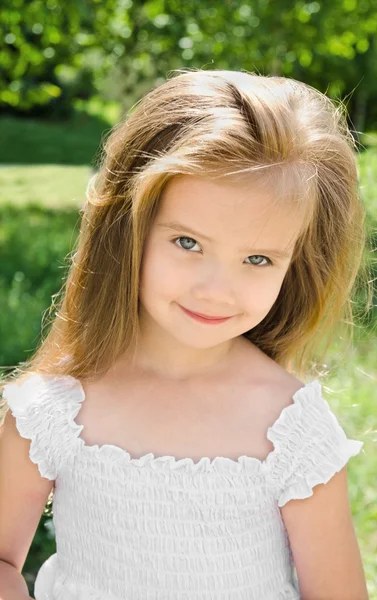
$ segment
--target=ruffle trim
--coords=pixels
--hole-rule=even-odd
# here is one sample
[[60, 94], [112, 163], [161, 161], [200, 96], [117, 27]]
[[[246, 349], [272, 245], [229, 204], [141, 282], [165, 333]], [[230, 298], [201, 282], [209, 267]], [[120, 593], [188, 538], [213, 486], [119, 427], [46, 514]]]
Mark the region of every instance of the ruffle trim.
[[[218, 456], [213, 459], [202, 457], [196, 462], [190, 457], [179, 459], [171, 455], [161, 456], [155, 456], [152, 452], [144, 455], [139, 458], [133, 458], [127, 450], [118, 446], [110, 444], [99, 445], [87, 445], [80, 435], [85, 425], [79, 425], [74, 421], [80, 410], [82, 402], [85, 401], [85, 393], [80, 381], [70, 376], [64, 377], [71, 382], [71, 387], [76, 396], [76, 402], [68, 418], [74, 437], [78, 446], [78, 451], [94, 455], [96, 459], [104, 462], [111, 461], [113, 465], [118, 462], [125, 466], [130, 465], [140, 468], [149, 467], [156, 471], [179, 471], [185, 474], [192, 475], [203, 473], [213, 472], [225, 475], [253, 474], [258, 475], [268, 472], [281, 449], [278, 442], [274, 448], [264, 460], [244, 455], [234, 459]], [[294, 420], [294, 410], [295, 403], [284, 408], [276, 422], [269, 429], [269, 434], [274, 434], [276, 427], [286, 419], [290, 420], [290, 412]], [[293, 397], [294, 403], [302, 402], [309, 392], [310, 388], [318, 386], [321, 391], [320, 383], [316, 380], [297, 390]]]
[[340, 460], [334, 461], [330, 461], [323, 465], [318, 465], [318, 472], [308, 472], [303, 479], [289, 485], [280, 495], [278, 501], [278, 506], [282, 507], [289, 501], [293, 499], [304, 499], [313, 495], [313, 488], [319, 484], [325, 484], [337, 473], [345, 466], [350, 458], [357, 455], [363, 446], [363, 442], [355, 440], [346, 439], [338, 451], [341, 456]]
[[[73, 449], [72, 438], [72, 429], [67, 416], [76, 410], [77, 402], [74, 394], [62, 394], [62, 377], [35, 373], [22, 380], [9, 383], [4, 386], [3, 395], [16, 421], [17, 429], [22, 437], [31, 441], [29, 453], [31, 461], [37, 465], [41, 476], [51, 480], [56, 479], [60, 465]], [[64, 378], [64, 391], [72, 389], [74, 380], [70, 378]]]
[[[226, 476], [243, 474], [250, 475], [268, 474], [273, 470], [273, 466], [286, 451], [283, 443], [289, 436], [289, 431], [294, 429], [306, 408], [314, 402], [322, 413], [329, 413], [329, 406], [321, 393], [322, 387], [317, 379], [300, 388], [292, 397], [294, 403], [284, 408], [276, 421], [268, 430], [267, 437], [273, 443], [274, 448], [264, 460], [244, 455], [234, 459], [218, 456], [213, 459], [202, 457], [196, 462], [190, 457], [179, 459], [171, 455], [163, 456], [155, 456], [152, 452], [144, 455], [139, 458], [133, 458], [127, 450], [118, 446], [110, 444], [96, 445], [87, 445], [80, 435], [85, 425], [78, 425], [75, 421], [85, 397], [85, 393], [80, 381], [70, 376], [66, 376], [72, 391], [76, 397], [76, 401], [73, 405], [68, 420], [80, 452], [84, 452], [103, 462], [119, 463], [123, 466], [131, 465], [137, 468], [143, 468], [148, 467], [156, 471], [178, 471], [183, 474], [192, 475], [199, 473], [216, 473]], [[337, 423], [335, 416], [330, 412], [335, 422]], [[348, 440], [352, 443], [364, 444]]]
[[[279, 485], [279, 480], [286, 480], [285, 473], [294, 462], [290, 453], [294, 450], [295, 456], [310, 424], [310, 412], [314, 408], [318, 418], [331, 419], [336, 441], [342, 450], [336, 461], [327, 461], [314, 472], [309, 473], [306, 480], [296, 482], [290, 493], [302, 498], [311, 495], [311, 486], [328, 481], [334, 473], [342, 468], [349, 457], [357, 454], [363, 445], [362, 441], [348, 440], [321, 393], [321, 385], [317, 380], [307, 383], [292, 396], [293, 403], [283, 409], [275, 423], [268, 429], [267, 437], [275, 447], [264, 460], [244, 455], [234, 459], [218, 456], [213, 459], [202, 457], [196, 462], [190, 457], [179, 459], [173, 456], [155, 456], [152, 452], [134, 459], [126, 449], [111, 444], [87, 445], [80, 435], [85, 425], [78, 425], [75, 421], [85, 397], [85, 393], [80, 381], [70, 375], [60, 376], [34, 374], [19, 386], [15, 382], [4, 386], [4, 394], [17, 421], [17, 425], [22, 436], [32, 440], [30, 451], [31, 460], [37, 464], [42, 475], [50, 479], [56, 479], [58, 467], [63, 457], [60, 450], [64, 447], [65, 457], [74, 456], [81, 452], [94, 456], [96, 460], [140, 468], [148, 467], [158, 471], [178, 471], [190, 475], [198, 473], [214, 472], [225, 475], [256, 474], [266, 473], [274, 486]], [[280, 498], [280, 502], [288, 502], [289, 492], [287, 489]], [[58, 454], [54, 462], [52, 454]]]
[[350, 458], [357, 455], [363, 446], [363, 442], [347, 438], [336, 417], [332, 412], [328, 403], [323, 397], [320, 383], [316, 379], [299, 390], [293, 397], [294, 403], [284, 409], [274, 425], [268, 429], [267, 437], [273, 444], [275, 449], [274, 453], [275, 457], [274, 466], [271, 476], [280, 486], [278, 501], [278, 506], [282, 508], [289, 500], [307, 498], [313, 495], [313, 488], [319, 484], [325, 484], [338, 472], [344, 467]]
[[15, 383], [10, 383], [4, 386], [3, 391], [3, 397], [7, 399], [8, 406], [16, 420], [17, 429], [23, 438], [31, 440], [29, 454], [31, 461], [37, 465], [40, 473], [44, 477], [50, 480], [54, 480], [56, 476], [56, 472], [49, 447], [46, 443], [47, 436], [45, 419], [40, 415], [44, 410], [44, 397], [36, 398], [37, 382], [34, 375], [19, 384]]
[[178, 471], [192, 475], [197, 473], [216, 472], [220, 474], [228, 475], [245, 473], [249, 474], [253, 473], [257, 474], [265, 470], [270, 459], [271, 453], [264, 462], [257, 458], [244, 455], [234, 459], [218, 456], [213, 459], [202, 457], [196, 462], [190, 457], [179, 459], [171, 455], [161, 456], [155, 456], [152, 452], [134, 459], [127, 450], [113, 444], [93, 445], [88, 445], [80, 436], [85, 426], [76, 424], [75, 419], [80, 411], [82, 402], [85, 401], [85, 393], [80, 381], [70, 376], [64, 376], [70, 383], [71, 389], [75, 396], [75, 400], [67, 418], [75, 442], [77, 452], [82, 452], [94, 456], [97, 460], [114, 464], [118, 463], [123, 466], [131, 465], [138, 468], [149, 467], [156, 471]]

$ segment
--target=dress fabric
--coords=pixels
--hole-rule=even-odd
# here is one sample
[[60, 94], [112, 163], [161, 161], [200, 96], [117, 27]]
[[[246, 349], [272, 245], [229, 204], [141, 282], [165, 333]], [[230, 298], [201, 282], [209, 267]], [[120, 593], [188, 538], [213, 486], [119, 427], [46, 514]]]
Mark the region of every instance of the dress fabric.
[[363, 442], [348, 439], [322, 395], [320, 383], [316, 380], [307, 384], [292, 396], [293, 403], [283, 409], [278, 419], [268, 430], [267, 436], [275, 448], [264, 461], [243, 455], [236, 460], [224, 457], [202, 458], [196, 463], [190, 458], [177, 459], [172, 456], [155, 457], [152, 453], [133, 459], [126, 450], [114, 445], [87, 445], [80, 436], [83, 426], [74, 422], [86, 397], [80, 381], [68, 375], [42, 375], [34, 372], [22, 381], [7, 384], [3, 391], [21, 436], [30, 440], [30, 457], [43, 477], [55, 481], [53, 504], [53, 520], [56, 538], [56, 551], [40, 567], [35, 584], [35, 600], [300, 600], [300, 594], [288, 537], [279, 508], [292, 499], [311, 497], [313, 486], [326, 482], [360, 451]]

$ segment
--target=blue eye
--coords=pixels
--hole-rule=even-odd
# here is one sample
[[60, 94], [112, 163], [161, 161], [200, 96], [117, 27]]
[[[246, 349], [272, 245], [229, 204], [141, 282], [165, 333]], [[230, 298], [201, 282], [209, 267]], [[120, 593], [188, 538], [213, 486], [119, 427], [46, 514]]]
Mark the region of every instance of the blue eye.
[[[194, 246], [197, 242], [193, 238], [181, 236], [181, 237], [176, 238], [172, 240], [173, 242], [174, 243], [179, 240], [190, 240], [191, 242], [195, 242]], [[188, 248], [182, 247], [182, 245], [178, 246], [185, 251], [189, 251], [193, 248]]]
[[[267, 257], [260, 255], [253, 255], [246, 258], [257, 259], [257, 262], [246, 263], [254, 266], [265, 266], [273, 264], [271, 260]], [[171, 241], [175, 246], [178, 240], [189, 240], [189, 244], [194, 242], [194, 247], [197, 243], [195, 239], [185, 236], [182, 236], [175, 238]], [[192, 248], [187, 248], [181, 245], [180, 241], [178, 247], [187, 252], [191, 252]], [[260, 262], [260, 258], [261, 259], [266, 262]]]
[[270, 264], [272, 264], [272, 261], [268, 258], [264, 256], [260, 255], [253, 255], [248, 257], [248, 258], [253, 259], [261, 259], [266, 262], [263, 263], [258, 261], [259, 262], [253, 262], [248, 264], [252, 264], [255, 266], [264, 266]]

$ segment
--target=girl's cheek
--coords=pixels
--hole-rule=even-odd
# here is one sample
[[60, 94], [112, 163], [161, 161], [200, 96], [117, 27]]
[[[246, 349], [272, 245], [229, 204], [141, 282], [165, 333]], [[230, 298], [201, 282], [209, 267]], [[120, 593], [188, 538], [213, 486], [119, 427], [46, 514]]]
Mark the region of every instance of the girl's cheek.
[[189, 280], [187, 270], [179, 266], [177, 262], [166, 256], [160, 254], [160, 255], [151, 256], [149, 260], [145, 264], [144, 277], [148, 282], [150, 286], [164, 294], [170, 290], [176, 290], [185, 281]]
[[268, 311], [273, 305], [279, 294], [283, 280], [283, 278], [274, 274], [270, 274], [273, 276], [267, 277], [254, 278], [247, 287], [247, 293], [242, 295], [244, 299], [245, 305], [251, 305], [256, 310], [263, 312]]

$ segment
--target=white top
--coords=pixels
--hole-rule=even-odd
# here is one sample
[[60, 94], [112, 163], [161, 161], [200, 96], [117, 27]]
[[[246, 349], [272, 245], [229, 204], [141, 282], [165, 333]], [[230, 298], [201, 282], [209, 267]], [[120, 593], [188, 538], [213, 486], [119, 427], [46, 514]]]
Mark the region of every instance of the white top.
[[279, 509], [290, 499], [311, 497], [313, 486], [326, 482], [360, 451], [363, 442], [348, 439], [321, 393], [321, 386], [317, 380], [310, 382], [293, 395], [293, 404], [284, 408], [267, 435], [275, 448], [263, 462], [254, 457], [240, 456], [237, 461], [225, 457], [201, 458], [196, 464], [190, 457], [178, 460], [172, 456], [155, 457], [151, 452], [136, 460], [125, 450], [110, 444], [88, 446], [79, 436], [84, 426], [74, 422], [85, 396], [80, 381], [70, 376], [34, 374], [18, 385], [15, 381], [6, 385], [3, 393], [14, 416], [21, 436], [30, 440], [30, 459], [37, 464], [42, 476], [55, 481], [53, 512], [57, 551], [44, 562], [38, 573], [34, 591], [36, 600], [300, 600], [300, 595], [287, 533]]

